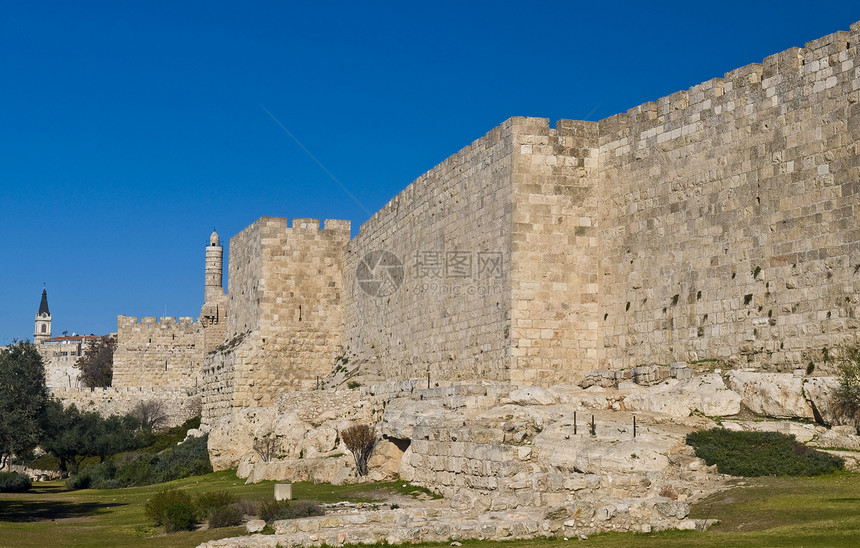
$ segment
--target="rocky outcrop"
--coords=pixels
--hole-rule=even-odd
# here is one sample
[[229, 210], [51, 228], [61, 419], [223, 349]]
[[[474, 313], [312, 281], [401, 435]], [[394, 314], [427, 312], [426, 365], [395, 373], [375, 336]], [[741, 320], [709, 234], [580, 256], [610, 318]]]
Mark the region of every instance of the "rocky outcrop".
[[797, 418], [810, 420], [814, 419], [813, 410], [804, 394], [804, 378], [787, 373], [764, 373], [740, 371], [729, 371], [727, 375], [727, 384], [732, 390], [740, 395], [745, 406], [754, 413], [764, 416], [776, 418]]
[[632, 393], [623, 399], [623, 409], [630, 411], [646, 411], [660, 413], [676, 417], [688, 417], [696, 411], [707, 416], [729, 416], [737, 414], [740, 410], [741, 397], [733, 391], [728, 389], [719, 374], [707, 374], [686, 380], [669, 379], [649, 389]]

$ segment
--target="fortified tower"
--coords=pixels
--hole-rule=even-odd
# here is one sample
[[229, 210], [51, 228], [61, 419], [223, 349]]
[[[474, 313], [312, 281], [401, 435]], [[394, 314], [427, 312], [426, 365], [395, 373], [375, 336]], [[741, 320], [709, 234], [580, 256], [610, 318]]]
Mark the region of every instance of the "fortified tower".
[[222, 279], [223, 265], [223, 248], [220, 244], [220, 237], [214, 229], [210, 237], [209, 244], [206, 248], [205, 255], [205, 285], [204, 302], [208, 303], [213, 301], [223, 294]]
[[227, 297], [224, 293], [222, 284], [223, 276], [223, 248], [220, 244], [219, 234], [213, 229], [205, 254], [205, 275], [204, 302], [200, 316], [200, 323], [204, 331], [203, 351], [204, 355], [212, 350], [224, 341], [226, 324], [226, 305]]
[[34, 342], [38, 347], [45, 339], [51, 338], [51, 316], [48, 305], [46, 290], [47, 289], [43, 288], [40, 305], [35, 319]]

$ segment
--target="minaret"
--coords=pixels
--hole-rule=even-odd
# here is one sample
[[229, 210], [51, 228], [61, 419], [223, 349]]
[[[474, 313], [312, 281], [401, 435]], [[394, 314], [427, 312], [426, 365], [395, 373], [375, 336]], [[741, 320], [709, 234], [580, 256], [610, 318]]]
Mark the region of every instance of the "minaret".
[[222, 277], [223, 248], [220, 244], [220, 240], [217, 232], [213, 230], [210, 239], [209, 246], [206, 247], [205, 258], [205, 284], [204, 303], [216, 302], [223, 293]]
[[34, 343], [38, 346], [42, 341], [51, 337], [51, 316], [48, 305], [46, 290], [47, 289], [43, 288], [40, 305], [35, 320]]
[[205, 255], [205, 277], [204, 304], [201, 310], [200, 322], [203, 328], [204, 338], [204, 353], [210, 352], [224, 341], [226, 334], [226, 311], [227, 297], [224, 293], [222, 283], [222, 276], [223, 250], [217, 233], [213, 229]]

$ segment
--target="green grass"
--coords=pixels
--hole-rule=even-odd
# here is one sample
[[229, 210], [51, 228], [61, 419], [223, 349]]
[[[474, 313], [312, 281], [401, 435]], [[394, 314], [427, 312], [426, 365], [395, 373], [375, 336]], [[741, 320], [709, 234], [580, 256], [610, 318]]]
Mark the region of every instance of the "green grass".
[[[691, 517], [719, 519], [721, 523], [707, 531], [668, 531], [648, 534], [608, 533], [589, 536], [588, 545], [601, 547], [762, 546], [860, 546], [860, 474], [844, 472], [810, 478], [770, 477], [756, 478], [707, 499], [693, 508]], [[59, 482], [39, 483], [28, 493], [0, 493], [0, 546], [145, 546], [194, 546], [207, 540], [245, 534], [243, 527], [165, 534], [148, 524], [143, 512], [145, 501], [158, 491], [171, 487], [185, 489], [191, 494], [222, 490], [243, 498], [263, 501], [272, 498], [274, 481], [248, 485], [228, 471], [151, 486], [114, 490], [69, 491]], [[399, 482], [345, 486], [304, 483], [292, 484], [295, 498], [320, 502], [355, 501], [378, 501], [391, 491], [417, 495], [414, 489]], [[464, 541], [463, 546], [486, 547], [543, 547], [567, 544], [572, 541], [538, 539], [529, 541], [490, 542]], [[442, 548], [450, 543], [422, 545]]]

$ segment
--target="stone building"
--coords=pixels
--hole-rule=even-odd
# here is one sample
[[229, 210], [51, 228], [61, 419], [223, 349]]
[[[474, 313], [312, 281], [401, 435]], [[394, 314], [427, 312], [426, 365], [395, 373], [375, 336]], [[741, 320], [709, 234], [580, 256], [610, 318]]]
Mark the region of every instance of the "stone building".
[[350, 241], [349, 222], [304, 219], [262, 218], [230, 240], [229, 296], [202, 316], [220, 318], [226, 304], [224, 342], [204, 359], [204, 420], [213, 420], [233, 408], [270, 405], [281, 391], [310, 387], [342, 357], [355, 364], [372, 364], [387, 378], [485, 379], [524, 384], [555, 384], [596, 369], [618, 370], [640, 365], [703, 361], [726, 362], [764, 370], [790, 370], [820, 361], [829, 349], [857, 339], [860, 279], [860, 22], [843, 30], [598, 122], [561, 120], [553, 128], [545, 118], [511, 118], [417, 179], [368, 220]]
[[35, 318], [34, 343], [44, 362], [46, 378], [46, 385], [51, 389], [75, 389], [80, 387], [79, 377], [81, 372], [74, 365], [80, 357], [86, 355], [92, 346], [100, 337], [93, 335], [79, 335], [75, 334], [53, 337], [51, 328], [52, 318], [49, 308], [46, 289], [43, 290], [38, 311]]

